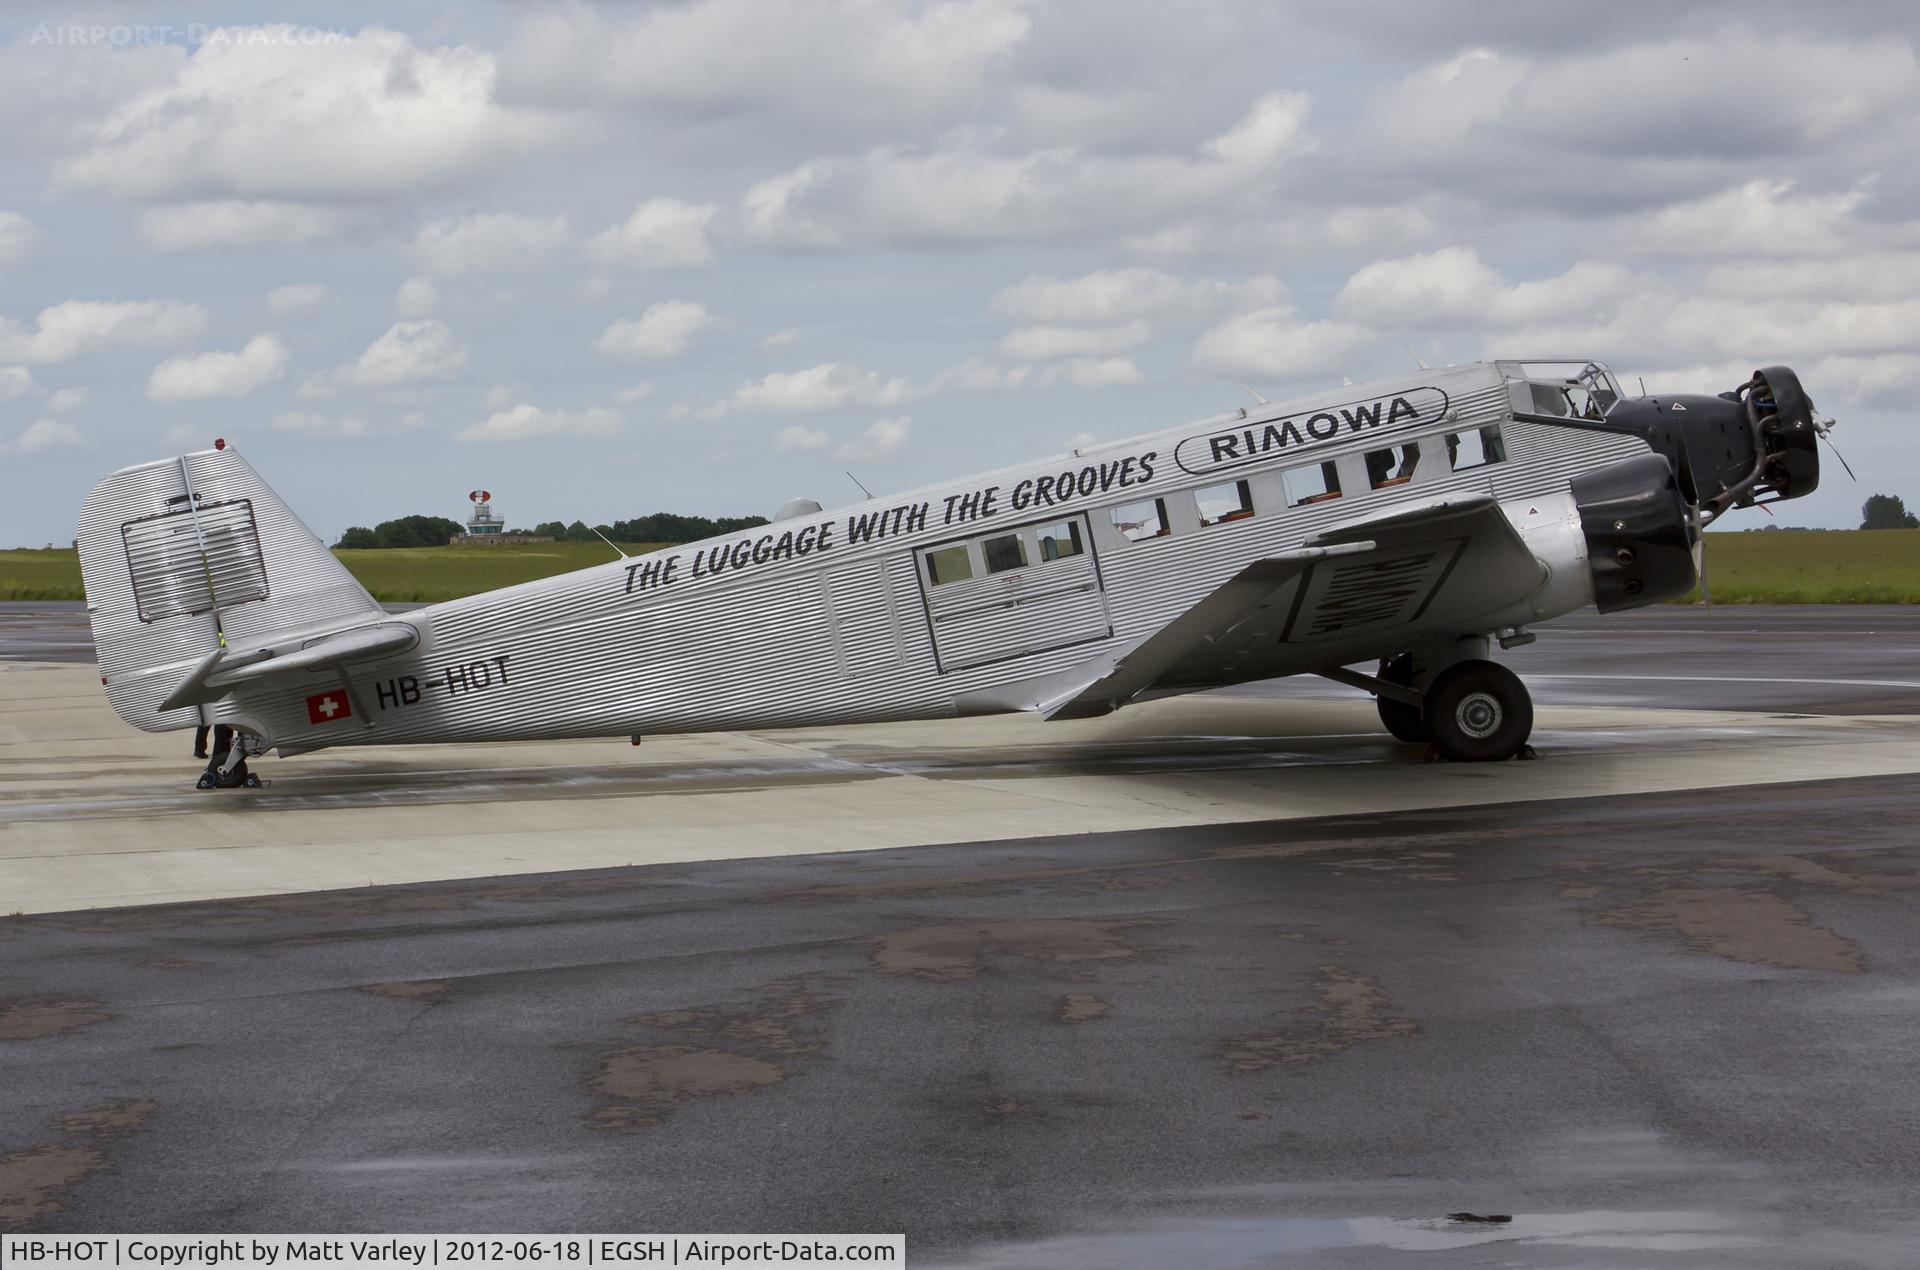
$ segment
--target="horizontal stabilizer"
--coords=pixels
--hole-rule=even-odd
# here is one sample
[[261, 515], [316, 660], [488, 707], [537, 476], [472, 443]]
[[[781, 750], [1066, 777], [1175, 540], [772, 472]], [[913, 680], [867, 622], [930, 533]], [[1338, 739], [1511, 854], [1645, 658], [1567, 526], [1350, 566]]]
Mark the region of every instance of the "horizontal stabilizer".
[[237, 687], [283, 675], [326, 668], [396, 655], [412, 648], [420, 636], [411, 624], [396, 622], [350, 630], [313, 639], [301, 647], [277, 654], [271, 647], [229, 654], [224, 648], [208, 656], [162, 703], [163, 710], [203, 704], [221, 699]]

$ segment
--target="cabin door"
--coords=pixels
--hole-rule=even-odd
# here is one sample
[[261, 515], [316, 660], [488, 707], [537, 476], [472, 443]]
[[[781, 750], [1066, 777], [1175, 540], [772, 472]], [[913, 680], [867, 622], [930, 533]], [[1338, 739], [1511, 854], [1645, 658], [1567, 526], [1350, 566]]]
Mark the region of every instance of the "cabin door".
[[1024, 526], [1006, 528], [923, 549], [915, 553], [936, 656], [943, 672], [1017, 658], [1048, 650], [1110, 638], [1112, 628], [1090, 530], [1084, 514]]

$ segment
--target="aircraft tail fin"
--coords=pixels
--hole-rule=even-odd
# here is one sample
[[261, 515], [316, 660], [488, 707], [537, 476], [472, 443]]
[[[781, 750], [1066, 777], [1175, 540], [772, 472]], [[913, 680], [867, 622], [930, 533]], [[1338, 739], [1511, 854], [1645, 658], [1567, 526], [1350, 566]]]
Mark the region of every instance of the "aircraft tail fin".
[[109, 701], [127, 723], [155, 732], [190, 727], [202, 721], [196, 706], [167, 707], [168, 698], [215, 654], [310, 638], [379, 619], [385, 611], [234, 449], [218, 448], [122, 469], [97, 484], [82, 507], [77, 543], [98, 661]]

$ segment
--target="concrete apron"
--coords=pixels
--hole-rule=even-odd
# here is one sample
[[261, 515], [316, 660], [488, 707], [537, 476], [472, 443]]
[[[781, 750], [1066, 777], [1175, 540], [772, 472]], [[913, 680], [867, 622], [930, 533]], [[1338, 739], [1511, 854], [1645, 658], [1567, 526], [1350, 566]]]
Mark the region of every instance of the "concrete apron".
[[948, 843], [1920, 772], [1920, 716], [1816, 716], [1604, 708], [1540, 709], [1534, 736], [1541, 760], [1487, 765], [1431, 764], [1384, 734], [1367, 699], [1282, 702], [1211, 695], [1149, 703], [1101, 720], [1053, 724], [1029, 716], [653, 738], [637, 749], [622, 740], [350, 749], [255, 763], [268, 789], [196, 792], [190, 733], [140, 734], [112, 715], [91, 667], [16, 662], [0, 670], [0, 915], [633, 865], [848, 851]]

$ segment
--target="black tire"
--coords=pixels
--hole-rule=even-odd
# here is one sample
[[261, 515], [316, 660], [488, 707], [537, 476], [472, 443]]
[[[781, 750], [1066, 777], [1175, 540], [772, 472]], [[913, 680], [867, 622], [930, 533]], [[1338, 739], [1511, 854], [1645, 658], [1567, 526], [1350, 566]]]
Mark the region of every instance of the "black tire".
[[1504, 667], [1486, 660], [1469, 660], [1454, 664], [1433, 679], [1425, 694], [1424, 717], [1428, 738], [1440, 756], [1450, 761], [1467, 762], [1501, 761], [1514, 757], [1526, 743], [1534, 720], [1529, 692], [1519, 678]]
[[[1377, 709], [1382, 723], [1397, 740], [1409, 743], [1423, 743], [1429, 740], [1421, 707], [1393, 700], [1383, 695], [1376, 698]], [[1385, 662], [1380, 677], [1388, 683], [1411, 688], [1414, 681], [1413, 660], [1411, 654], [1403, 653]]]

